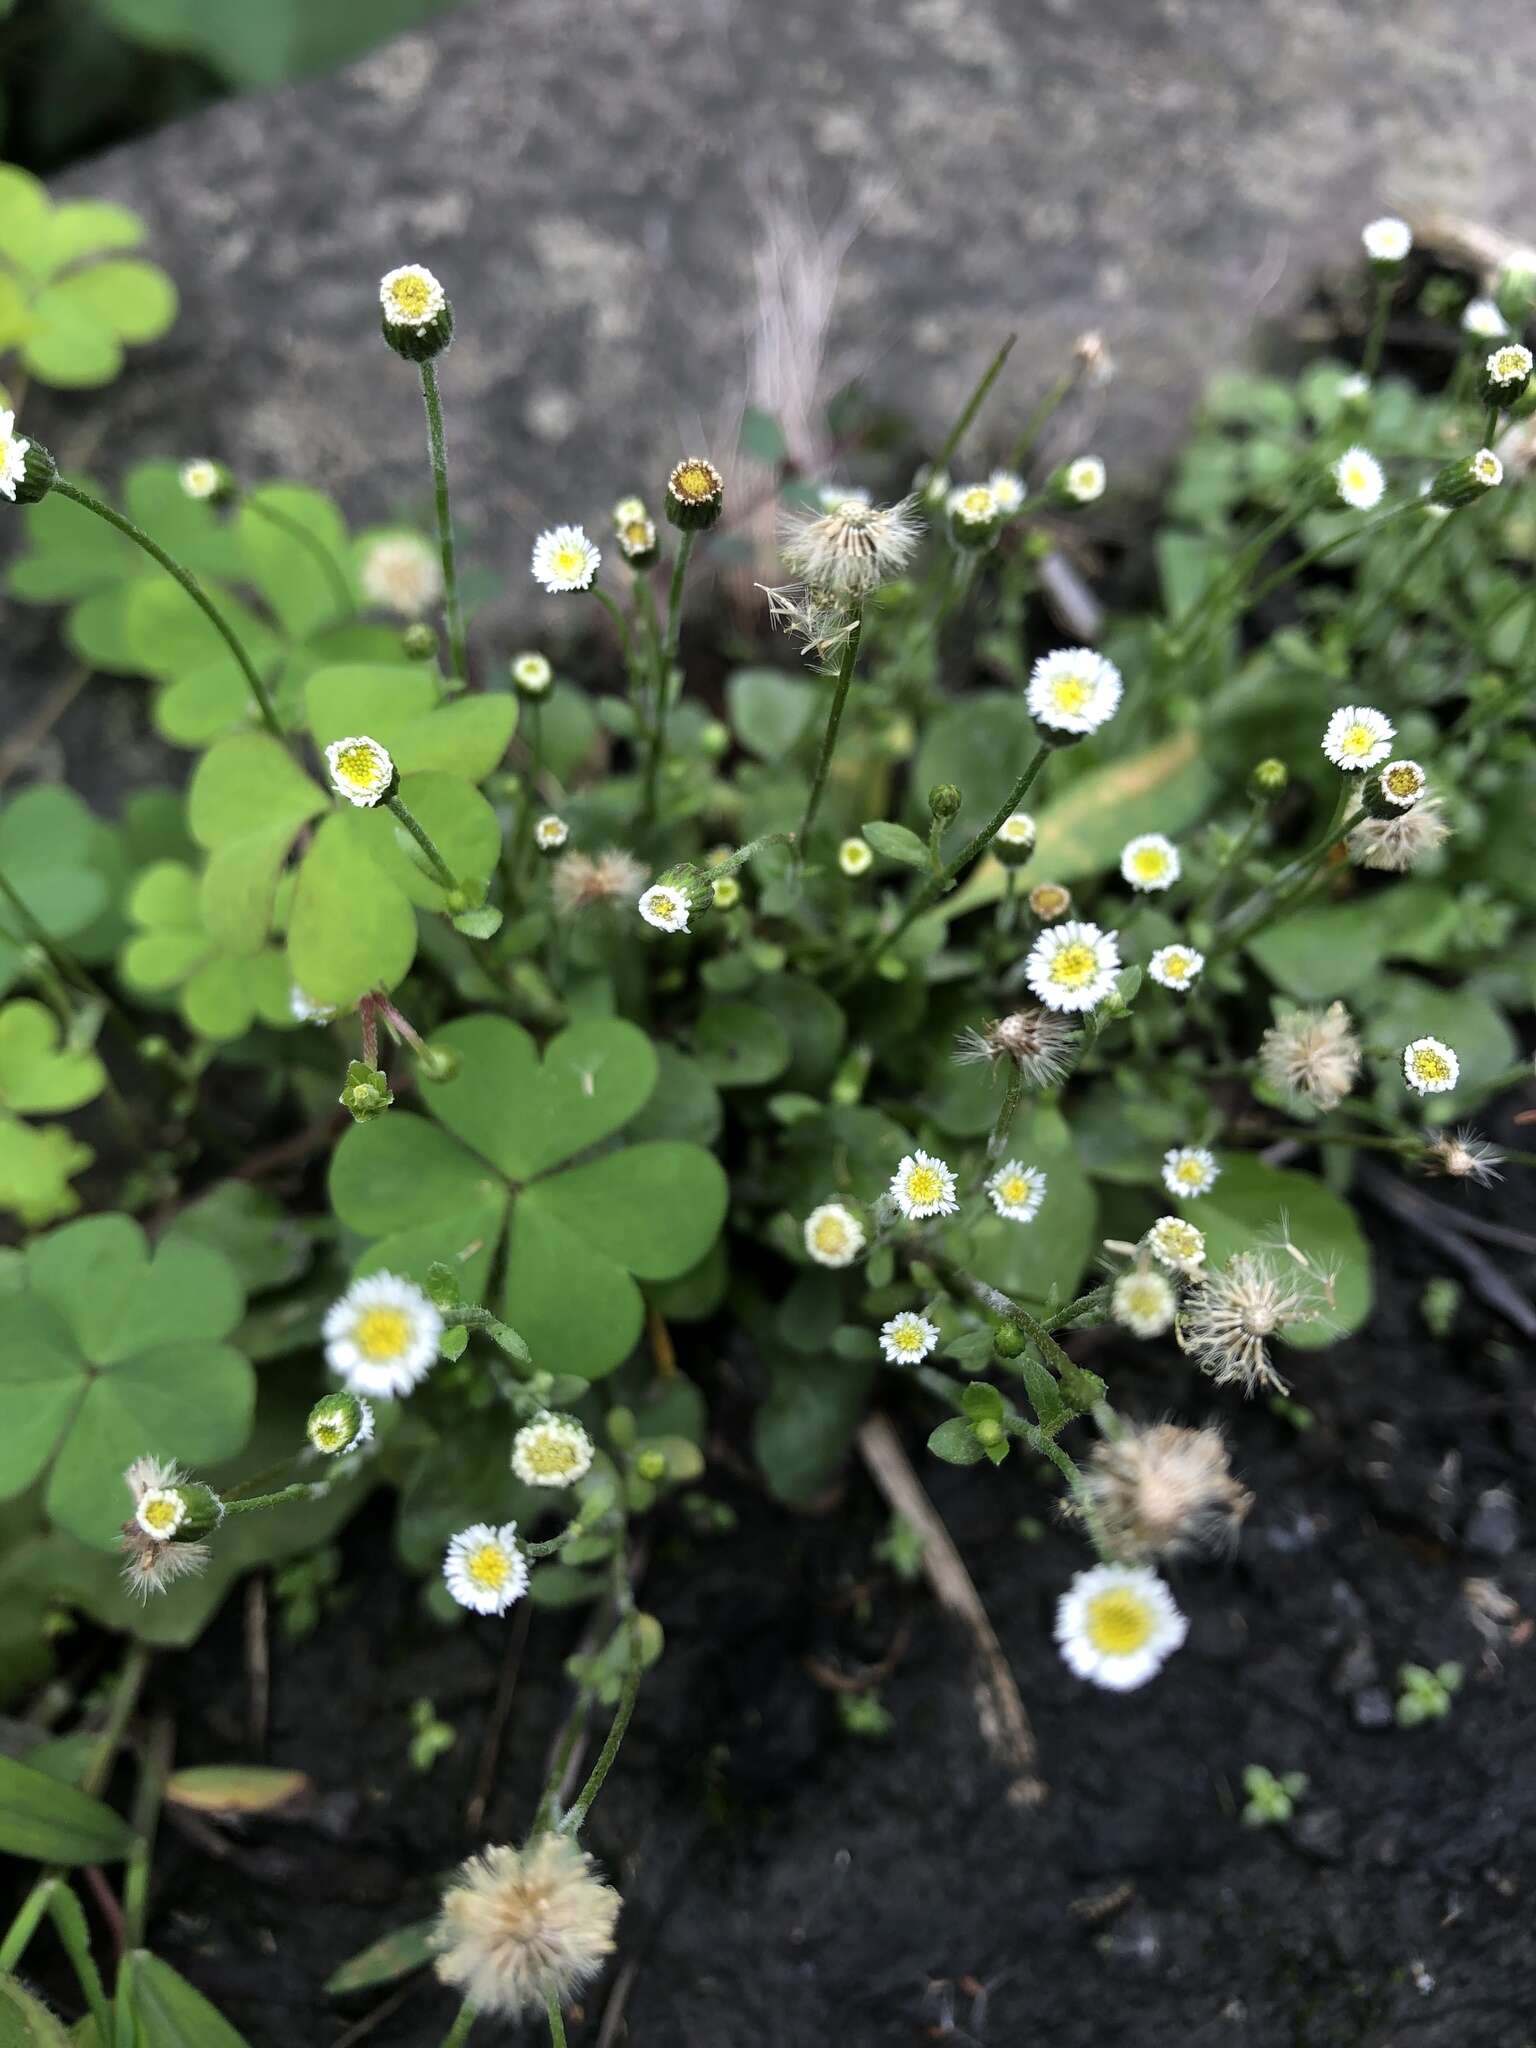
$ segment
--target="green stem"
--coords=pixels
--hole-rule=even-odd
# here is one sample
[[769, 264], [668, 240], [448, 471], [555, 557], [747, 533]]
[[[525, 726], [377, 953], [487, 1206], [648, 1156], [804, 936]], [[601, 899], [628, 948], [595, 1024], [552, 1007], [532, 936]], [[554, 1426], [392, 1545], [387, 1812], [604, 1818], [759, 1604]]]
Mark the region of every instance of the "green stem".
[[0, 1944], [0, 1977], [13, 1972], [24, 1954], [34, 1933], [48, 1911], [52, 1893], [63, 1881], [56, 1872], [47, 1872], [36, 1881], [24, 1899]]
[[811, 830], [820, 806], [857, 660], [862, 631], [862, 614], [855, 619], [844, 648], [818, 760], [801, 823], [796, 838], [798, 852], [803, 861]]
[[1298, 895], [1333, 849], [1365, 814], [1363, 806], [1351, 811], [1355, 790], [1345, 782], [1328, 828], [1319, 840], [1222, 921], [1207, 960], [1214, 956], [1217, 944], [1224, 946], [1244, 942]]
[[1063, 373], [1047, 391], [1030, 415], [1014, 448], [1011, 463], [1012, 468], [1021, 474], [1026, 470], [1040, 437], [1051, 418], [1071, 391], [1076, 381], [1077, 371], [1075, 366]]
[[594, 583], [590, 593], [603, 607], [614, 621], [619, 633], [624, 664], [628, 672], [631, 660], [631, 639], [629, 622], [621, 608], [606, 590]]
[[295, 1482], [273, 1493], [224, 1500], [225, 1515], [278, 1506], [296, 1500], [314, 1498], [328, 1490], [324, 1482]]
[[1407, 551], [1402, 562], [1370, 608], [1355, 627], [1355, 640], [1364, 648], [1370, 633], [1384, 613], [1390, 609], [1404, 585], [1417, 570], [1450, 523], [1450, 518], [1433, 518], [1418, 543]]
[[301, 544], [319, 566], [329, 586], [336, 605], [338, 621], [348, 619], [354, 614], [355, 604], [350, 584], [341, 566], [319, 537], [299, 521], [260, 498], [242, 494], [239, 501], [242, 506]]
[[144, 1946], [148, 1904], [148, 1890], [155, 1834], [172, 1754], [172, 1724], [167, 1718], [157, 1722], [144, 1751], [131, 1822], [137, 1838], [126, 1862], [123, 1885], [124, 1949], [128, 1953]]
[[398, 795], [392, 794], [383, 799], [387, 808], [415, 839], [430, 863], [441, 886], [451, 895], [458, 891], [459, 885], [433, 841]]
[[1259, 800], [1254, 804], [1229, 853], [1221, 863], [1208, 886], [1190, 906], [1184, 920], [1186, 929], [1207, 913], [1220, 897], [1228, 879], [1249, 851], [1267, 811], [1267, 805]]
[[1017, 1060], [1010, 1059], [1006, 1062], [1008, 1071], [1004, 1097], [988, 1141], [987, 1152], [989, 1158], [1000, 1158], [1006, 1147], [1022, 1093], [1023, 1083], [1022, 1071]]
[[577, 1798], [560, 1823], [560, 1833], [577, 1835], [617, 1756], [633, 1712], [641, 1676], [641, 1649], [638, 1633], [631, 1622], [631, 1654], [615, 1716], [602, 1750]]
[[1371, 323], [1362, 360], [1362, 369], [1365, 376], [1374, 381], [1377, 374], [1384, 344], [1389, 309], [1394, 290], [1395, 278], [1391, 276], [1380, 276], [1377, 281], [1376, 294]]
[[1017, 338], [1017, 333], [1008, 336], [988, 365], [951, 429], [934, 460], [932, 467], [936, 471], [946, 468], [1001, 372]]
[[454, 670], [461, 682], [468, 683], [467, 649], [457, 582], [455, 546], [450, 506], [443, 416], [435, 362], [430, 359], [420, 363], [421, 384], [427, 420], [431, 463], [433, 472], [436, 515], [442, 565], [451, 652]]
[[567, 2048], [567, 2038], [557, 1994], [551, 1994], [547, 2003], [547, 2016], [549, 2028], [551, 2048]]
[[53, 490], [102, 518], [150, 555], [182, 588], [200, 608], [230, 650], [247, 683], [264, 724], [274, 737], [286, 743], [270, 694], [240, 640], [207, 595], [197, 579], [136, 524], [84, 488], [60, 477], [53, 485]]
[[1490, 404], [1486, 411], [1482, 446], [1492, 449], [1497, 434], [1500, 412], [1498, 404]]
[[440, 2048], [461, 2048], [468, 2038], [477, 2016], [476, 2010], [466, 1999], [442, 2043]]
[[679, 644], [685, 578], [697, 536], [693, 529], [681, 532], [669, 592], [666, 631], [661, 641], [656, 664], [656, 701], [645, 773], [641, 823], [650, 823], [656, 816], [659, 775], [664, 752], [671, 691], [671, 675]]
[[1358, 525], [1354, 525], [1299, 556], [1277, 571], [1250, 595], [1243, 609], [1250, 610], [1295, 576], [1324, 559], [1342, 545], [1374, 532], [1392, 520], [1422, 509], [1416, 500], [1395, 506]]
[[59, 1883], [50, 1890], [48, 1902], [49, 1913], [90, 2009], [99, 2041], [103, 2044], [111, 2043], [113, 2035], [112, 2018], [104, 1987], [90, 1948], [90, 1933], [83, 1911], [75, 1894], [67, 1883]]

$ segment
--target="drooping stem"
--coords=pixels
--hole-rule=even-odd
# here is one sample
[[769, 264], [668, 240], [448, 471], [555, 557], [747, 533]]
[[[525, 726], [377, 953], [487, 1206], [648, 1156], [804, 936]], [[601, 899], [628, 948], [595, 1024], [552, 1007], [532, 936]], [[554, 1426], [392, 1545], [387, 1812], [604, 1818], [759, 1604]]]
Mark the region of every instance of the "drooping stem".
[[434, 842], [398, 795], [392, 794], [384, 799], [386, 806], [417, 842], [426, 856], [440, 885], [451, 895], [458, 890], [459, 885]]
[[428, 427], [429, 444], [434, 483], [435, 503], [452, 663], [460, 682], [468, 683], [467, 650], [457, 581], [455, 546], [449, 496], [444, 424], [435, 361], [428, 359], [420, 364], [421, 383]]
[[321, 569], [336, 604], [338, 621], [351, 617], [354, 609], [353, 595], [345, 572], [325, 544], [299, 520], [280, 510], [261, 498], [243, 494], [239, 501], [242, 506], [301, 544]]
[[245, 648], [192, 573], [173, 559], [151, 536], [88, 490], [61, 477], [54, 482], [53, 490], [102, 518], [144, 550], [175, 580], [200, 608], [228, 647], [242, 673], [265, 726], [275, 738], [286, 741], [270, 695]]
[[578, 1833], [618, 1754], [634, 1709], [642, 1671], [641, 1645], [638, 1631], [631, 1619], [630, 1659], [614, 1718], [604, 1745], [580, 1793], [560, 1823], [559, 1832], [574, 1836]]
[[684, 584], [696, 537], [695, 530], [685, 529], [680, 536], [670, 587], [665, 636], [660, 640], [656, 664], [655, 707], [646, 766], [641, 821], [648, 824], [655, 818], [660, 769], [664, 754], [671, 690], [671, 678], [679, 644]]
[[1062, 374], [1047, 390], [1030, 415], [1014, 447], [1011, 465], [1015, 471], [1024, 472], [1047, 425], [1076, 382], [1078, 373], [1075, 365]]
[[862, 615], [855, 618], [844, 647], [818, 759], [802, 820], [796, 838], [802, 860], [823, 795], [857, 660], [862, 630]]

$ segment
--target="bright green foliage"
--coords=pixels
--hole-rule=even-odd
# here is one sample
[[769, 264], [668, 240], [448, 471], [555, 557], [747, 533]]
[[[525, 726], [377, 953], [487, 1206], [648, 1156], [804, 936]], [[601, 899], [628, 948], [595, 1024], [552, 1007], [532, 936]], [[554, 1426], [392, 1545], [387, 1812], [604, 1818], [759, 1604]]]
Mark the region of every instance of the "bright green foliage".
[[[118, 878], [114, 835], [75, 794], [55, 785], [37, 784], [0, 801], [0, 871], [45, 937], [77, 946], [108, 910]], [[20, 974], [23, 950], [30, 938], [9, 901], [0, 899], [0, 995], [14, 986]]]
[[1309, 1782], [1308, 1774], [1300, 1771], [1289, 1772], [1277, 1777], [1263, 1765], [1251, 1764], [1244, 1767], [1242, 1783], [1247, 1798], [1242, 1811], [1243, 1822], [1252, 1828], [1284, 1824], [1292, 1818], [1296, 1804], [1306, 1792]]
[[713, 1157], [692, 1143], [659, 1140], [599, 1150], [647, 1106], [657, 1082], [657, 1058], [644, 1034], [619, 1020], [594, 1020], [559, 1032], [540, 1055], [534, 1039], [507, 1018], [470, 1016], [445, 1028], [431, 1041], [461, 1055], [458, 1076], [423, 1092], [430, 1118], [401, 1111], [348, 1131], [337, 1148], [331, 1175], [331, 1199], [342, 1222], [375, 1241], [362, 1265], [422, 1278], [435, 1259], [456, 1265], [467, 1297], [483, 1298], [500, 1268], [498, 1298], [542, 1368], [594, 1379], [618, 1367], [639, 1335], [644, 1307], [639, 1283], [676, 1279], [706, 1256], [726, 1208], [724, 1176]]
[[69, 1182], [91, 1164], [95, 1153], [60, 1125], [34, 1126], [0, 1112], [0, 1209], [13, 1214], [27, 1227], [36, 1228], [72, 1213], [80, 1204]]
[[121, 1860], [132, 1844], [132, 1833], [112, 1810], [68, 1784], [12, 1758], [0, 1756], [0, 1853], [64, 1865]]
[[21, 999], [0, 1006], [0, 1110], [26, 1115], [63, 1112], [80, 1106], [96, 1097], [105, 1083], [104, 1069], [93, 1053], [61, 1042], [61, 1029], [57, 1015], [38, 1002]]
[[255, 1384], [248, 1362], [224, 1341], [238, 1325], [244, 1301], [234, 1270], [220, 1253], [180, 1236], [165, 1238], [152, 1255], [139, 1227], [122, 1216], [103, 1216], [67, 1225], [32, 1243], [22, 1290], [0, 1297], [0, 1496], [9, 1497], [42, 1480], [51, 1522], [90, 1545], [109, 1547], [128, 1508], [121, 1475], [132, 1460], [147, 1453], [202, 1464], [236, 1453], [250, 1429]]
[[1399, 1695], [1395, 1704], [1395, 1716], [1399, 1726], [1407, 1730], [1450, 1715], [1454, 1696], [1460, 1689], [1464, 1679], [1464, 1667], [1457, 1661], [1445, 1661], [1432, 1669], [1413, 1663], [1404, 1663], [1398, 1671]]
[[124, 347], [158, 340], [177, 316], [178, 295], [169, 277], [154, 264], [118, 253], [138, 248], [144, 238], [144, 224], [134, 212], [114, 203], [88, 200], [53, 203], [39, 181], [15, 166], [0, 165], [0, 360], [14, 351], [24, 374], [43, 383], [63, 387], [92, 387], [110, 383], [123, 368]]

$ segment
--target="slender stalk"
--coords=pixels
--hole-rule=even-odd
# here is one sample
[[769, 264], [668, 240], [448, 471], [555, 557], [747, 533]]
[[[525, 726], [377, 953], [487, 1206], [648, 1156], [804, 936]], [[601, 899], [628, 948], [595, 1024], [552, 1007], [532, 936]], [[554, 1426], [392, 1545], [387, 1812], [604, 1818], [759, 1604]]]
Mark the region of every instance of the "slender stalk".
[[155, 1834], [172, 1755], [172, 1724], [167, 1717], [156, 1722], [145, 1749], [132, 1812], [132, 1824], [137, 1838], [126, 1862], [122, 1895], [124, 1918], [124, 1950], [129, 1953], [144, 1946], [148, 1904], [148, 1891]]
[[466, 2000], [441, 2044], [441, 2048], [462, 2048], [462, 2044], [467, 2041], [477, 2016], [475, 2008]]
[[213, 604], [197, 579], [133, 522], [87, 490], [61, 477], [54, 482], [53, 490], [100, 517], [138, 545], [168, 573], [198, 605], [228, 647], [242, 673], [265, 726], [274, 737], [287, 743], [269, 692], [240, 640]]
[[615, 1716], [602, 1750], [578, 1796], [560, 1823], [559, 1832], [573, 1836], [577, 1835], [617, 1756], [634, 1709], [642, 1671], [639, 1635], [631, 1622], [631, 1654]]
[[225, 1515], [278, 1506], [292, 1501], [317, 1497], [328, 1490], [326, 1482], [295, 1482], [275, 1492], [235, 1499], [227, 1498], [223, 1502]]
[[419, 365], [427, 421], [431, 463], [433, 472], [436, 515], [442, 565], [451, 654], [455, 673], [466, 685], [469, 679], [465, 635], [457, 582], [455, 546], [449, 496], [446, 449], [443, 417], [435, 361], [428, 359]]
[[1062, 374], [1043, 396], [1029, 417], [1015, 445], [1012, 457], [1012, 468], [1021, 473], [1026, 469], [1044, 429], [1056, 411], [1071, 391], [1077, 379], [1077, 371], [1075, 365]]
[[1017, 339], [1017, 333], [1009, 334], [990, 362], [954, 423], [932, 464], [934, 471], [943, 470], [953, 456], [1001, 372]]
[[1500, 411], [1498, 404], [1490, 404], [1486, 411], [1483, 438], [1483, 446], [1492, 448], [1497, 434]]
[[242, 494], [239, 502], [245, 508], [301, 544], [320, 568], [330, 587], [339, 620], [350, 618], [355, 608], [353, 594], [345, 572], [325, 544], [301, 522], [262, 499]]
[[811, 830], [821, 803], [857, 660], [862, 631], [862, 614], [855, 621], [844, 647], [818, 760], [801, 823], [796, 836], [797, 849], [803, 860]]
[[47, 1913], [53, 1891], [63, 1882], [55, 1872], [48, 1872], [39, 1878], [25, 1897], [0, 1944], [0, 1977], [13, 1972], [24, 1954], [36, 1929]]
[[1416, 500], [1395, 506], [1369, 520], [1349, 528], [1297, 557], [1275, 573], [1251, 593], [1243, 609], [1250, 610], [1298, 574], [1322, 560], [1349, 541], [1359, 539], [1406, 513], [1422, 509]]
[[433, 841], [398, 795], [390, 795], [384, 799], [386, 806], [417, 842], [434, 870], [436, 878], [445, 891], [452, 895], [460, 886]]
[[624, 663], [628, 671], [631, 659], [631, 638], [629, 622], [621, 608], [608, 592], [594, 582], [590, 593], [604, 608], [613, 620], [619, 632]]
[[684, 583], [697, 536], [693, 529], [681, 532], [670, 585], [665, 635], [660, 642], [656, 661], [655, 708], [645, 772], [641, 822], [650, 823], [656, 815], [659, 774], [664, 753], [671, 689], [671, 674], [676, 658], [680, 636]]
[[1224, 947], [1247, 939], [1298, 894], [1331, 851], [1365, 814], [1363, 806], [1350, 811], [1356, 793], [1346, 782], [1329, 826], [1321, 838], [1226, 918], [1216, 932], [1216, 942]]
[[1395, 279], [1390, 276], [1378, 277], [1372, 319], [1362, 359], [1362, 371], [1367, 378], [1374, 380], [1378, 371], [1384, 344], [1389, 309], [1394, 290]]
[[551, 1993], [547, 2005], [547, 2014], [550, 2036], [551, 2048], [567, 2048], [567, 2038], [558, 1997]]
[[50, 1892], [48, 1903], [49, 1914], [89, 2006], [100, 2043], [105, 2044], [112, 2040], [112, 2018], [104, 1987], [90, 1948], [90, 1934], [84, 1913], [74, 1892], [67, 1883], [58, 1883]]
[[1004, 1097], [988, 1141], [987, 1151], [990, 1158], [1001, 1157], [1006, 1147], [1022, 1093], [1023, 1082], [1022, 1071], [1016, 1059], [1009, 1059], [1006, 1063], [1008, 1071]]

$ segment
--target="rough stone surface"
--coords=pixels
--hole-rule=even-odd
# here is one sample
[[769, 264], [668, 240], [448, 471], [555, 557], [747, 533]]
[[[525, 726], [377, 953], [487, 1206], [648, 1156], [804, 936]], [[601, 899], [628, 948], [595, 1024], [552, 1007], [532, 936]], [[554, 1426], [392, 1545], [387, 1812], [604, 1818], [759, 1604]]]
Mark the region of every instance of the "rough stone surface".
[[34, 404], [33, 425], [106, 468], [127, 455], [206, 447], [249, 473], [297, 473], [340, 491], [359, 515], [425, 509], [420, 423], [410, 373], [377, 340], [374, 281], [403, 257], [428, 262], [451, 287], [460, 324], [445, 376], [462, 524], [473, 550], [504, 577], [503, 615], [554, 627], [557, 613], [525, 575], [529, 538], [550, 517], [601, 519], [617, 492], [657, 483], [682, 445], [728, 449], [744, 393], [779, 409], [803, 446], [807, 350], [755, 344], [765, 212], [830, 226], [821, 254], [803, 235], [785, 270], [813, 308], [849, 235], [820, 384], [825, 393], [855, 375], [930, 431], [949, 416], [1004, 331], [1021, 337], [987, 422], [995, 449], [1054, 375], [1075, 333], [1102, 326], [1122, 369], [1087, 431], [1117, 469], [1149, 475], [1174, 442], [1202, 376], [1241, 349], [1257, 315], [1296, 301], [1319, 261], [1350, 255], [1360, 222], [1386, 206], [1445, 205], [1517, 229], [1536, 220], [1524, 57], [1536, 56], [1536, 16], [1516, 0], [1394, 0], [906, 0], [848, 8], [816, 0], [489, 0], [388, 45], [341, 76], [217, 109], [70, 173], [65, 189], [107, 193], [142, 209], [186, 299], [180, 324], [109, 393]]

